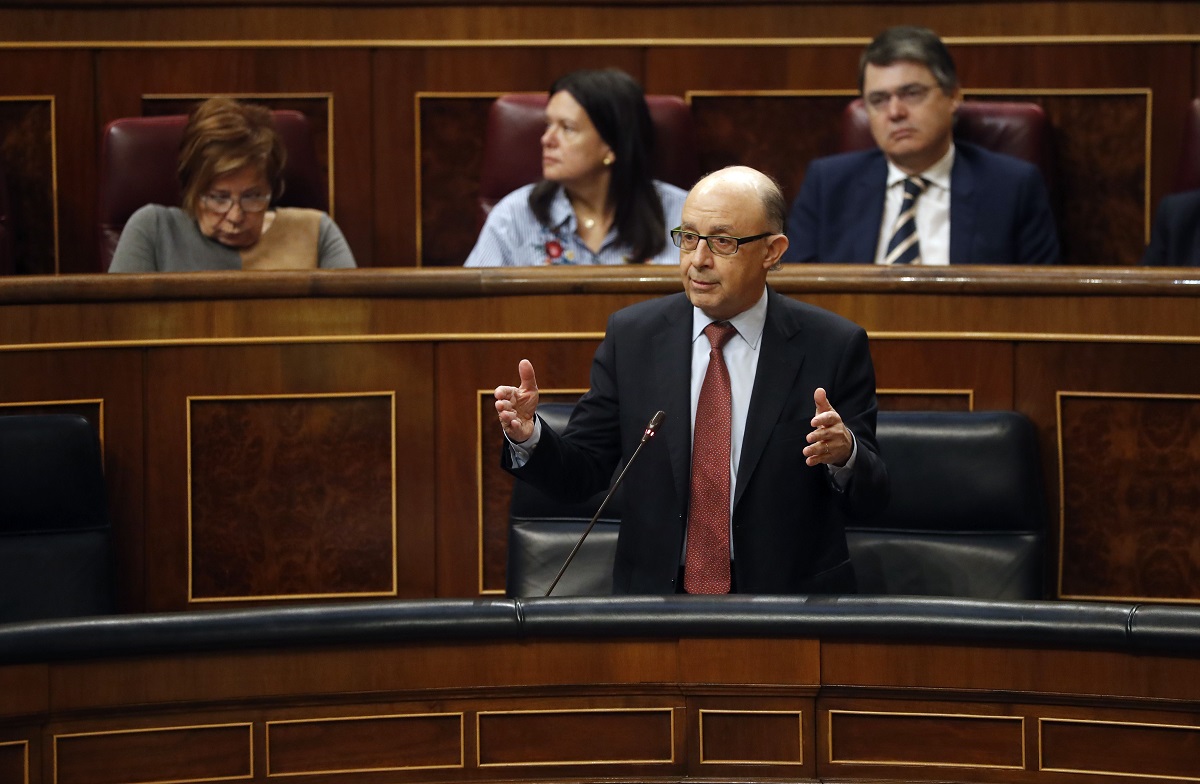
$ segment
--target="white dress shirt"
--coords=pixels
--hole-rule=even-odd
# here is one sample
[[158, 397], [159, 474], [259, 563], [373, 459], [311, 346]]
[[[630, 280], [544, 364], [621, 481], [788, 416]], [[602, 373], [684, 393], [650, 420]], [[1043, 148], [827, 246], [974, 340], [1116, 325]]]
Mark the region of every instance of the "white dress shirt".
[[[916, 221], [921, 260], [922, 265], [948, 265], [950, 242], [950, 187], [955, 148], [952, 142], [946, 154], [936, 163], [919, 175], [929, 183], [918, 199]], [[875, 259], [875, 264], [884, 264], [887, 253], [887, 246], [894, 230], [897, 217], [900, 212], [904, 194], [904, 181], [910, 176], [898, 168], [889, 159], [883, 219], [879, 234]]]

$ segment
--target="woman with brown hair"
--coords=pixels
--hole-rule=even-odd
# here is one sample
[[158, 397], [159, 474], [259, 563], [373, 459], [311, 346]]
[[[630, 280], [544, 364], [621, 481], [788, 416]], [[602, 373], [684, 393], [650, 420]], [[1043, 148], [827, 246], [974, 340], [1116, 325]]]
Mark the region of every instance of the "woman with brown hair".
[[345, 268], [357, 266], [341, 231], [326, 213], [313, 209], [271, 207], [282, 193], [286, 150], [267, 108], [216, 96], [203, 102], [192, 114], [184, 130], [178, 171], [183, 192], [182, 208], [148, 204], [133, 214], [121, 234], [109, 272], [124, 272]]

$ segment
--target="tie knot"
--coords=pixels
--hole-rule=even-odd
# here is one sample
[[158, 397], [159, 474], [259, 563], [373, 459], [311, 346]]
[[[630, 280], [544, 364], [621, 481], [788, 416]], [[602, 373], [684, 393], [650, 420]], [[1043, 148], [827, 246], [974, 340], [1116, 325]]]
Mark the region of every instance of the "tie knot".
[[928, 181], [918, 176], [910, 176], [905, 179], [904, 184], [905, 195], [910, 198], [915, 199], [924, 192], [928, 185]]
[[721, 350], [726, 342], [736, 333], [736, 329], [732, 324], [722, 321], [720, 322], [713, 322], [704, 328], [704, 332], [714, 350]]

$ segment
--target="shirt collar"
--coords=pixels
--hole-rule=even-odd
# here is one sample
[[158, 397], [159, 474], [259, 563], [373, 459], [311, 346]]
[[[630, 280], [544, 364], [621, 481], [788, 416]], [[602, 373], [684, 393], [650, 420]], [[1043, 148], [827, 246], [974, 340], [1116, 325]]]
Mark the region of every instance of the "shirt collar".
[[[952, 141], [945, 155], [926, 170], [920, 173], [920, 176], [931, 184], [948, 191], [950, 187], [950, 180], [955, 154], [955, 146]], [[891, 188], [900, 184], [909, 176], [888, 159], [887, 187]]]
[[575, 215], [564, 189], [559, 185], [549, 206], [548, 216], [551, 229], [565, 228], [571, 232], [575, 232]]
[[[752, 350], [757, 350], [764, 329], [767, 310], [767, 290], [765, 285], [760, 299], [752, 307], [728, 320], [735, 328], [738, 334], [749, 345]], [[693, 342], [702, 336], [705, 328], [715, 321], [697, 307], [693, 307], [693, 325], [692, 334]]]

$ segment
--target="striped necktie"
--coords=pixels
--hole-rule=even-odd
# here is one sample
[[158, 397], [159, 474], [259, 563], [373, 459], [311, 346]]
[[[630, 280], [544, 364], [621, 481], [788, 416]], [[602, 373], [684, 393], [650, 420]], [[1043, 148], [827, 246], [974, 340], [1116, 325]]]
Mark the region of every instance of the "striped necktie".
[[888, 244], [885, 259], [885, 264], [917, 264], [922, 263], [917, 233], [916, 216], [917, 199], [926, 189], [928, 182], [922, 178], [910, 175], [904, 182], [904, 193], [899, 214], [896, 220], [894, 230]]

